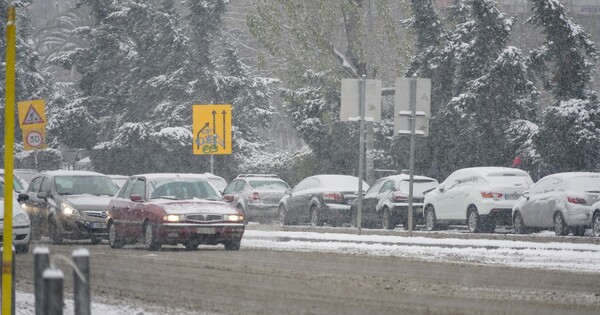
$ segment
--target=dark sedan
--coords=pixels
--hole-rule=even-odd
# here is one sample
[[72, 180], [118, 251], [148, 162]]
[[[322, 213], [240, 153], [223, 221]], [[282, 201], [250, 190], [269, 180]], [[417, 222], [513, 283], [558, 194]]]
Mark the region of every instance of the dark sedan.
[[117, 187], [110, 178], [100, 173], [84, 171], [69, 171], [61, 170], [40, 173], [33, 178], [26, 193], [19, 194], [19, 200], [30, 217], [32, 228], [32, 239], [38, 239], [43, 235], [47, 235], [52, 243], [56, 244], [60, 243], [65, 239], [90, 239], [95, 244], [108, 237], [105, 221], [106, 213], [109, 201], [116, 192]]
[[187, 250], [194, 250], [201, 244], [211, 245], [224, 244], [226, 250], [239, 250], [245, 228], [243, 215], [237, 209], [222, 201], [222, 196], [208, 180], [205, 176], [194, 174], [143, 174], [131, 176], [114, 198], [110, 201], [107, 221], [109, 232], [109, 243], [112, 248], [120, 248], [125, 245], [139, 242], [143, 243], [148, 250], [158, 250], [163, 245], [172, 245], [183, 244]]
[[[279, 209], [280, 220], [282, 224], [286, 225], [302, 223], [309, 223], [313, 226], [320, 226], [327, 223], [333, 226], [339, 226], [345, 223], [350, 223], [351, 215], [350, 206], [357, 197], [358, 185], [358, 178], [353, 176], [343, 175], [316, 175], [304, 179], [291, 190], [287, 190], [285, 195], [280, 202]], [[363, 180], [362, 189], [365, 190], [370, 187]]]

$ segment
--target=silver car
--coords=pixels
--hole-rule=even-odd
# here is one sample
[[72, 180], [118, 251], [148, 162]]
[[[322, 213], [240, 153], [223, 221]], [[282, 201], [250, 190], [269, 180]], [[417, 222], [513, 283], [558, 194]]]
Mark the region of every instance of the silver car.
[[269, 223], [279, 218], [278, 209], [279, 202], [289, 188], [288, 184], [276, 175], [258, 174], [241, 174], [226, 187], [223, 192], [223, 199], [227, 202], [241, 210], [247, 221], [257, 221], [261, 223]]
[[523, 194], [513, 208], [513, 227], [516, 233], [526, 233], [530, 228], [553, 229], [557, 235], [567, 235], [571, 232], [579, 237], [584, 235], [586, 229], [592, 225], [591, 205], [600, 200], [600, 173], [582, 172], [568, 172], [555, 174], [544, 177]]

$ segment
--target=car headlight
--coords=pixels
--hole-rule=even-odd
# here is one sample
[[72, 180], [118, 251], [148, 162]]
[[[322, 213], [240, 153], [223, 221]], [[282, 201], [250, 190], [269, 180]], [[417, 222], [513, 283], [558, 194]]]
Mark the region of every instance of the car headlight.
[[28, 215], [23, 213], [20, 213], [13, 217], [13, 224], [14, 226], [18, 226], [29, 225], [30, 223], [30, 221]]
[[241, 215], [240, 215], [234, 214], [236, 215], [225, 215], [224, 218], [225, 221], [236, 222], [240, 222], [244, 220], [244, 217]]
[[61, 209], [64, 214], [70, 216], [80, 216], [80, 212], [75, 208], [71, 205], [66, 203], [62, 203], [61, 205]]
[[170, 222], [178, 222], [185, 221], [185, 216], [183, 215], [178, 215], [170, 214], [172, 215], [167, 215], [163, 217], [163, 221]]

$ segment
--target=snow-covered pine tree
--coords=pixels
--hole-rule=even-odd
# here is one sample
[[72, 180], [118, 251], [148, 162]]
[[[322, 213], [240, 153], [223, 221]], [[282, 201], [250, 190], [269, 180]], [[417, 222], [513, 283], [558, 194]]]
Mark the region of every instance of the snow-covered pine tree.
[[534, 145], [546, 166], [546, 173], [562, 171], [593, 170], [599, 167], [597, 157], [600, 153], [600, 137], [598, 133], [600, 126], [600, 104], [596, 93], [586, 89], [586, 85], [589, 83], [594, 66], [592, 62], [597, 60], [596, 49], [586, 32], [568, 16], [563, 5], [557, 0], [532, 0], [533, 16], [527, 21], [542, 29], [545, 39], [541, 46], [531, 52], [530, 61], [532, 70], [541, 80], [544, 86], [555, 98], [556, 102], [544, 110], [541, 126], [533, 138]]

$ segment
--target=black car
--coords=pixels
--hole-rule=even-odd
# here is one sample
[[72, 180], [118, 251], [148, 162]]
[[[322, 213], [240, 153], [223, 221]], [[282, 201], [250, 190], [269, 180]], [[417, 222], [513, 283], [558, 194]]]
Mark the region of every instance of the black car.
[[[282, 198], [279, 204], [279, 209], [280, 221], [284, 225], [303, 223], [309, 223], [313, 226], [320, 226], [327, 223], [333, 226], [339, 226], [345, 223], [350, 223], [351, 217], [350, 206], [357, 197], [358, 187], [358, 178], [354, 176], [342, 175], [316, 175], [304, 179], [292, 189], [286, 191], [286, 195]], [[368, 189], [369, 186], [363, 181], [362, 189]]]
[[108, 233], [105, 220], [110, 199], [114, 196], [118, 189], [116, 185], [109, 177], [99, 173], [84, 171], [60, 171], [41, 172], [33, 178], [26, 192], [19, 195], [19, 201], [30, 217], [32, 228], [32, 239], [40, 239], [41, 235], [48, 236], [51, 242], [55, 244], [61, 243], [63, 239], [89, 239], [95, 244], [108, 237]]

